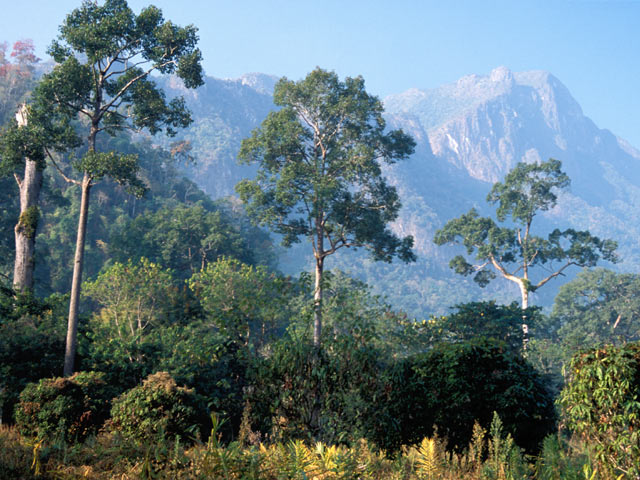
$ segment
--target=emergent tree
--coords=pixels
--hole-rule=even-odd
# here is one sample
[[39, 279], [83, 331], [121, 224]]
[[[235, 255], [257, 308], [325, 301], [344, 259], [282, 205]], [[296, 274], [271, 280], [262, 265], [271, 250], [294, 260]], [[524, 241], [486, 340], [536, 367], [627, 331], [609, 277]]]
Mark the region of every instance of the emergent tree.
[[315, 259], [314, 320], [313, 342], [318, 347], [321, 341], [322, 315], [323, 271], [325, 258], [344, 247], [366, 247], [376, 260], [390, 261], [395, 255], [407, 262], [414, 260], [412, 237], [398, 238], [387, 226], [397, 216], [401, 204], [394, 187], [388, 185], [381, 172], [381, 162], [391, 164], [412, 154], [415, 146], [413, 139], [400, 130], [386, 131], [382, 104], [377, 97], [367, 94], [362, 77], [340, 79], [336, 74], [317, 68], [303, 80], [296, 82], [283, 78], [275, 86], [274, 103], [281, 108], [269, 115], [250, 137], [242, 142], [239, 158], [243, 163], [256, 163], [260, 166], [255, 180], [243, 180], [236, 187], [251, 216], [283, 236], [283, 245], [288, 246], [304, 237], [309, 238]]
[[[468, 255], [474, 255], [476, 263], [472, 263], [462, 255], [454, 256], [449, 266], [461, 275], [474, 275], [474, 279], [480, 286], [486, 286], [497, 274], [517, 284], [521, 292], [522, 308], [526, 309], [529, 304], [529, 294], [565, 272], [570, 266], [592, 267], [601, 259], [615, 262], [617, 244], [611, 240], [602, 240], [585, 231], [555, 229], [545, 238], [533, 235], [531, 228], [535, 216], [554, 207], [557, 202], [557, 192], [568, 188], [570, 181], [568, 177], [561, 169], [561, 161], [551, 159], [544, 163], [519, 163], [508, 173], [503, 182], [495, 183], [486, 200], [497, 205], [496, 216], [501, 223], [509, 218], [514, 226], [499, 226], [492, 218], [482, 217], [473, 209], [460, 217], [447, 222], [443, 228], [436, 232], [434, 241], [438, 246], [450, 243], [461, 243], [466, 249]], [[531, 268], [544, 266], [544, 274], [533, 280], [530, 274]]]
[[153, 6], [144, 9], [136, 16], [124, 0], [106, 0], [102, 6], [96, 2], [85, 0], [81, 6], [68, 15], [60, 28], [60, 34], [47, 51], [57, 63], [53, 71], [43, 77], [35, 92], [35, 103], [48, 105], [51, 110], [74, 119], [79, 118], [81, 127], [86, 129], [87, 152], [72, 165], [83, 178], [74, 180], [60, 170], [66, 181], [79, 185], [81, 189], [81, 201], [71, 294], [64, 371], [65, 376], [72, 374], [75, 354], [78, 311], [90, 191], [96, 181], [107, 176], [140, 194], [143, 186], [137, 176], [138, 164], [136, 155], [122, 155], [115, 152], [98, 152], [96, 140], [100, 131], [112, 135], [125, 129], [139, 130], [146, 129], [153, 135], [165, 127], [167, 135], [175, 135], [175, 128], [186, 126], [192, 121], [182, 98], [175, 98], [169, 102], [150, 76], [153, 71], [162, 74], [177, 74], [189, 89], [203, 84], [200, 52], [196, 47], [198, 30], [193, 26], [179, 27], [163, 18], [161, 10]]

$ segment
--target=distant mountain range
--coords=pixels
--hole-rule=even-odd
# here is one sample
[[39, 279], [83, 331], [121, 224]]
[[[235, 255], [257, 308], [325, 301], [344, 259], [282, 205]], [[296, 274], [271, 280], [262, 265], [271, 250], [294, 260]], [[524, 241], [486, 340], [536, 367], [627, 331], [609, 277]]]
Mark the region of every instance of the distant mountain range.
[[[346, 256], [329, 261], [329, 268], [337, 266], [368, 281], [376, 290], [387, 294], [391, 302], [416, 316], [445, 312], [448, 306], [459, 302], [490, 298], [508, 302], [519, 299], [517, 291], [504, 281], [482, 291], [467, 279], [452, 275], [447, 266], [454, 249], [434, 247], [432, 240], [434, 232], [448, 220], [468, 211], [473, 206], [488, 215], [485, 197], [491, 186], [520, 161], [530, 162], [555, 158], [561, 160], [572, 181], [570, 192], [562, 196], [557, 207], [544, 215], [541, 226], [586, 229], [597, 235], [618, 240], [622, 261], [617, 268], [626, 271], [638, 271], [640, 266], [640, 152], [607, 130], [598, 128], [583, 112], [566, 87], [555, 76], [543, 71], [513, 72], [504, 67], [498, 67], [487, 76], [469, 75], [454, 83], [430, 90], [412, 89], [385, 99], [386, 117], [390, 126], [403, 129], [417, 140], [416, 152], [412, 158], [386, 169], [385, 173], [399, 191], [404, 207], [394, 227], [399, 233], [414, 235], [419, 261], [414, 265], [381, 265]], [[204, 86], [195, 91], [185, 90], [174, 78], [162, 82], [169, 96], [183, 93], [194, 115], [194, 123], [181, 137], [191, 141], [197, 164], [188, 167], [188, 174], [214, 198], [233, 194], [234, 185], [243, 177], [253, 175], [255, 169], [237, 166], [235, 159], [240, 143], [273, 107], [271, 93], [277, 78], [260, 74], [249, 74], [235, 80], [220, 80], [209, 77]], [[304, 267], [293, 254], [283, 255], [283, 269], [291, 271]], [[561, 281], [537, 298], [538, 303], [549, 304]]]

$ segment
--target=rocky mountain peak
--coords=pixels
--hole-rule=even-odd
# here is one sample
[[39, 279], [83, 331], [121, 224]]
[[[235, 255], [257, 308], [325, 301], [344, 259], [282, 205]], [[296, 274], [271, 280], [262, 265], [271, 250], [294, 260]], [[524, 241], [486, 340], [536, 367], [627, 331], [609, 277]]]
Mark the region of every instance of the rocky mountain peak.
[[259, 73], [249, 73], [242, 75], [239, 79], [242, 85], [245, 85], [250, 87], [262, 94], [272, 95], [274, 87], [280, 77]]
[[499, 83], [504, 83], [510, 86], [513, 84], [514, 80], [513, 74], [507, 67], [503, 66], [499, 66], [490, 73], [489, 77], [492, 82]]

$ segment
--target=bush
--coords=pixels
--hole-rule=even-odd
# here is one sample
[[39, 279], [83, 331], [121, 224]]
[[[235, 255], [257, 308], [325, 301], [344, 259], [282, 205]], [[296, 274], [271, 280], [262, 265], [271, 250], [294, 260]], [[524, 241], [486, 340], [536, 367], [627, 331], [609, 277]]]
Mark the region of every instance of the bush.
[[21, 392], [15, 414], [17, 425], [21, 433], [49, 440], [77, 441], [82, 440], [88, 435], [97, 431], [106, 418], [108, 411], [109, 390], [101, 373], [91, 372], [80, 372], [68, 378], [57, 378], [43, 379], [36, 383], [31, 383]]
[[640, 478], [640, 344], [636, 343], [618, 347], [611, 345], [577, 354], [571, 361], [569, 381], [561, 393], [559, 400], [565, 425], [592, 446], [601, 470], [608, 472], [613, 478], [624, 473], [624, 478]]
[[251, 372], [252, 387], [248, 399], [252, 412], [252, 425], [262, 433], [270, 434], [272, 440], [315, 440], [330, 443], [350, 443], [362, 437], [368, 437], [374, 423], [379, 419], [378, 411], [382, 408], [378, 403], [381, 398], [378, 379], [381, 369], [378, 351], [342, 338], [338, 341], [327, 342], [321, 350], [307, 342], [285, 339], [275, 344], [269, 358], [258, 359]]
[[113, 400], [111, 425], [111, 429], [120, 432], [124, 437], [139, 441], [154, 440], [162, 436], [168, 439], [173, 439], [177, 437], [191, 439], [205, 433], [208, 425], [206, 409], [203, 398], [192, 389], [178, 387], [174, 379], [166, 372], [158, 372], [149, 376], [141, 385], [126, 392]]
[[65, 344], [65, 332], [61, 327], [60, 316], [64, 311], [64, 300], [60, 297], [51, 297], [43, 302], [28, 294], [16, 294], [0, 286], [0, 418], [2, 422], [11, 423], [14, 410], [20, 393], [28, 383], [37, 381], [43, 378], [49, 378], [61, 373], [61, 360], [64, 354]]
[[489, 428], [494, 410], [504, 422], [505, 431], [511, 434], [518, 445], [531, 452], [535, 451], [545, 436], [553, 429], [555, 422], [553, 399], [541, 377], [533, 367], [503, 344], [483, 339], [451, 344], [442, 343], [427, 353], [416, 355], [401, 361], [387, 372], [385, 381], [387, 417], [395, 420], [382, 425], [375, 439], [382, 447], [394, 449], [401, 445], [419, 442], [424, 437], [433, 436], [435, 425], [439, 434], [448, 440], [450, 448], [460, 450], [467, 446], [471, 438], [474, 422], [478, 421], [483, 428]]

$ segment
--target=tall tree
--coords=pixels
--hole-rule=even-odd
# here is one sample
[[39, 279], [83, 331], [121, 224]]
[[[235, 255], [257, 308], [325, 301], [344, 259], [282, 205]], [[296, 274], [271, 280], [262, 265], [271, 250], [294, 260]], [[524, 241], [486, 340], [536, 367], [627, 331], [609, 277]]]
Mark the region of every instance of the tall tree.
[[[30, 130], [27, 125], [28, 110], [25, 104], [18, 106], [34, 83], [34, 68], [39, 59], [35, 56], [33, 41], [25, 40], [14, 43], [10, 58], [7, 58], [7, 43], [0, 44], [0, 121], [5, 124], [0, 141], [1, 156], [0, 169], [3, 175], [13, 173], [19, 189], [20, 217], [14, 229], [15, 239], [15, 257], [13, 283], [15, 288], [20, 291], [33, 289], [33, 273], [35, 242], [35, 231], [37, 226], [38, 210], [37, 206], [42, 180], [42, 153], [30, 148], [30, 156], [24, 156], [28, 153], [21, 145], [25, 137], [41, 133]], [[9, 118], [15, 114], [15, 121]]]
[[[557, 202], [557, 192], [568, 188], [570, 181], [568, 177], [561, 169], [561, 161], [551, 159], [544, 163], [519, 163], [508, 173], [503, 182], [497, 182], [488, 195], [487, 201], [497, 205], [496, 215], [500, 223], [510, 219], [513, 226], [499, 226], [492, 218], [482, 217], [473, 209], [460, 217], [447, 222], [443, 228], [437, 231], [434, 240], [435, 244], [461, 243], [466, 249], [468, 255], [474, 255], [476, 263], [471, 263], [462, 255], [454, 256], [449, 266], [461, 275], [474, 275], [474, 279], [480, 286], [485, 286], [498, 275], [517, 284], [521, 293], [522, 308], [526, 309], [529, 304], [529, 294], [561, 275], [571, 266], [592, 267], [601, 259], [613, 262], [618, 261], [615, 252], [617, 245], [613, 240], [601, 240], [585, 231], [555, 229], [545, 238], [532, 234], [532, 226], [535, 216], [554, 207]], [[530, 271], [536, 267], [544, 273], [534, 279]]]
[[40, 212], [38, 206], [47, 151], [60, 151], [79, 146], [79, 141], [68, 119], [51, 113], [48, 108], [29, 106], [22, 104], [16, 115], [16, 119], [8, 124], [3, 130], [0, 140], [0, 150], [2, 157], [0, 164], [0, 171], [4, 174], [12, 172], [19, 189], [19, 201], [20, 215], [14, 228], [15, 240], [15, 254], [13, 284], [16, 291], [32, 291], [34, 282], [35, 250], [35, 241]]
[[413, 139], [400, 130], [386, 132], [382, 104], [377, 97], [369, 95], [365, 90], [363, 77], [348, 78], [341, 82], [336, 74], [317, 68], [303, 80], [296, 82], [283, 78], [275, 86], [274, 103], [282, 108], [270, 114], [248, 139], [243, 140], [239, 156], [241, 162], [259, 164], [256, 180], [244, 180], [236, 186], [251, 215], [283, 236], [283, 245], [288, 246], [304, 237], [310, 240], [315, 260], [314, 322], [314, 345], [319, 346], [321, 341], [323, 277], [324, 260], [343, 247], [364, 247], [370, 250], [375, 260], [390, 261], [395, 255], [406, 261], [414, 260], [412, 237], [399, 238], [386, 226], [397, 217], [400, 204], [395, 188], [388, 185], [381, 173], [381, 162], [391, 164], [412, 154], [415, 146]]
[[81, 7], [70, 13], [61, 26], [59, 38], [53, 42], [48, 51], [57, 64], [51, 73], [44, 76], [35, 91], [36, 102], [49, 106], [51, 110], [72, 118], [79, 118], [87, 140], [87, 152], [72, 164], [82, 179], [70, 178], [62, 173], [65, 179], [81, 187], [81, 200], [71, 293], [64, 375], [72, 374], [76, 347], [78, 312], [89, 200], [92, 186], [101, 178], [107, 176], [139, 192], [143, 186], [137, 177], [137, 157], [133, 155], [122, 155], [116, 152], [98, 152], [97, 147], [97, 135], [102, 132], [112, 135], [124, 129], [147, 129], [152, 135], [165, 128], [168, 135], [176, 134], [175, 128], [186, 126], [192, 121], [182, 98], [175, 98], [169, 102], [150, 76], [154, 72], [162, 74], [177, 74], [188, 88], [194, 88], [202, 84], [201, 53], [196, 47], [198, 30], [193, 26], [179, 27], [163, 18], [161, 10], [153, 6], [144, 9], [136, 16], [124, 0], [107, 0], [101, 5], [96, 2], [85, 0]]

